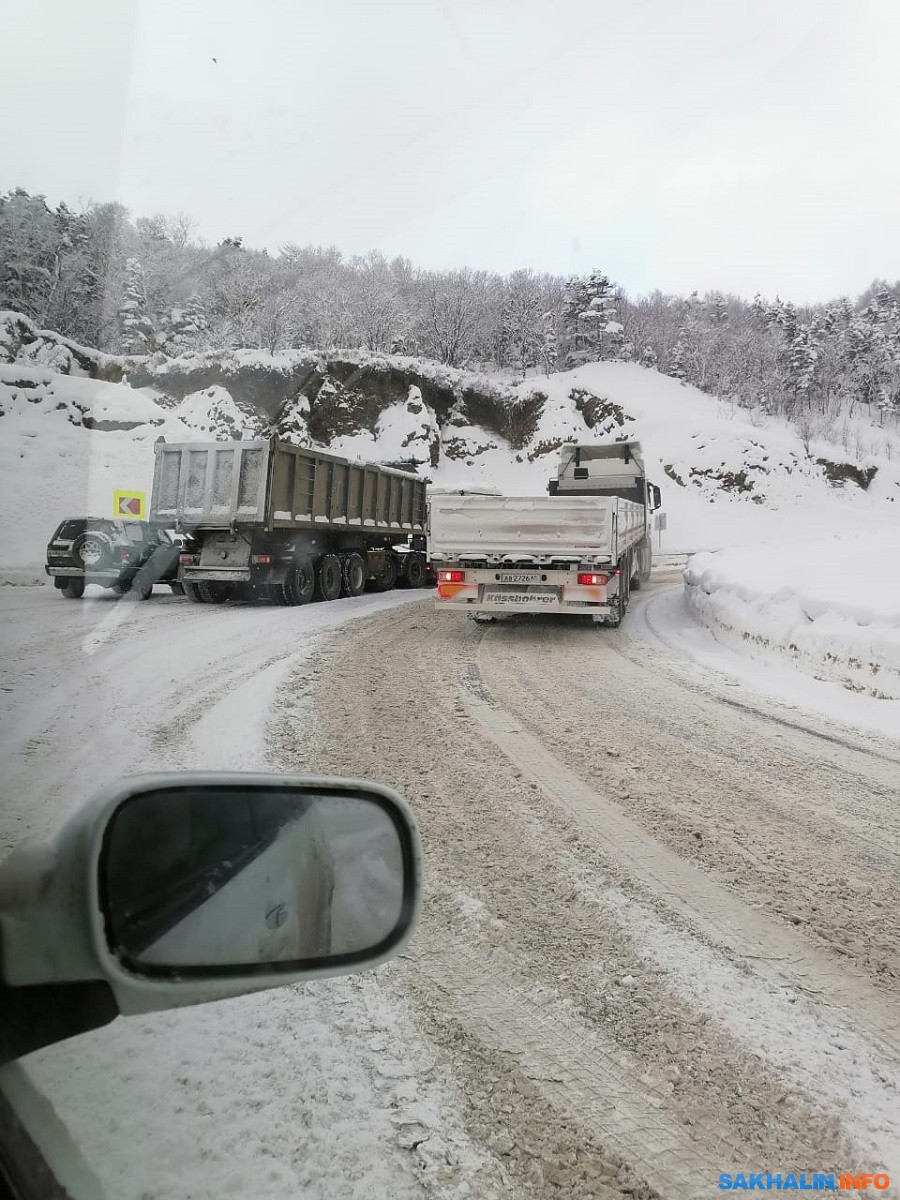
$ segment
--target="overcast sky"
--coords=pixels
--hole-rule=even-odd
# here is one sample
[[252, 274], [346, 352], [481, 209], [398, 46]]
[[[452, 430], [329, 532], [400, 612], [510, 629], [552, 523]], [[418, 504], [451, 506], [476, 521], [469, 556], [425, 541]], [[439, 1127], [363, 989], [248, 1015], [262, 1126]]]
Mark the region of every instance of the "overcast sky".
[[231, 235], [275, 252], [284, 243], [335, 245], [347, 255], [378, 249], [425, 266], [584, 273], [597, 265], [630, 292], [719, 290], [811, 301], [860, 292], [875, 278], [900, 278], [900, 4], [893, 0], [476, 0], [0, 0], [3, 70], [0, 79], [0, 191], [19, 185], [57, 201], [120, 200], [136, 215], [187, 212], [209, 243]]

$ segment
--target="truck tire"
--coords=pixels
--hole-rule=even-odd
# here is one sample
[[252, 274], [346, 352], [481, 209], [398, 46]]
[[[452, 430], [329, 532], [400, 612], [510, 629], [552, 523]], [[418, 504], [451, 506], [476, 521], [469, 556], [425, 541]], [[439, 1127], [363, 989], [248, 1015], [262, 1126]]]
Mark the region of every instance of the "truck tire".
[[377, 592], [385, 592], [393, 589], [396, 585], [398, 573], [398, 566], [396, 557], [391, 553], [385, 555], [382, 571], [377, 575], [371, 589]]
[[98, 570], [111, 566], [114, 561], [114, 548], [109, 539], [99, 532], [89, 530], [79, 535], [74, 541], [71, 551], [73, 557], [87, 570]]
[[319, 598], [325, 601], [330, 601], [338, 598], [341, 594], [342, 582], [342, 575], [340, 559], [335, 554], [325, 554], [319, 560], [316, 572], [316, 587]]
[[355, 597], [360, 595], [364, 592], [368, 570], [367, 565], [362, 555], [356, 552], [352, 552], [342, 557], [342, 596]]
[[186, 581], [182, 584], [185, 597], [192, 603], [201, 603], [205, 602], [204, 598], [200, 593], [196, 583]]
[[417, 553], [413, 553], [407, 556], [406, 569], [404, 576], [405, 585], [411, 588], [420, 588], [426, 586], [427, 578], [426, 561], [423, 555]]
[[615, 605], [606, 622], [609, 627], [616, 628], [621, 624], [628, 602], [629, 572], [627, 560], [619, 563], [620, 567], [619, 581]]
[[623, 593], [621, 588], [616, 599], [616, 603], [606, 622], [609, 628], [618, 628], [621, 623], [624, 612]]
[[307, 556], [297, 560], [290, 569], [283, 588], [289, 604], [294, 605], [303, 605], [309, 603], [314, 597], [316, 585], [316, 576], [312, 561]]
[[67, 579], [62, 583], [60, 589], [64, 597], [68, 599], [78, 599], [82, 598], [84, 592], [85, 584], [83, 579], [75, 578]]
[[632, 565], [632, 573], [630, 581], [630, 589], [636, 590], [640, 590], [643, 581], [644, 561], [644, 547], [642, 542], [633, 552]]

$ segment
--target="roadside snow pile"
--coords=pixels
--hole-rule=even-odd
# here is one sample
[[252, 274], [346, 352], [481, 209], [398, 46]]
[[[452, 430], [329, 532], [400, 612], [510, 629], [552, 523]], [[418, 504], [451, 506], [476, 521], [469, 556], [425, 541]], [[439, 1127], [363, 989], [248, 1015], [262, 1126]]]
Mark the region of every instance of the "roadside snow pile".
[[838, 682], [848, 689], [884, 699], [900, 699], [900, 529], [853, 535], [832, 535], [693, 555], [684, 573], [688, 611], [721, 642], [742, 648], [756, 658], [786, 658], [796, 667], [814, 677]]
[[0, 412], [4, 417], [12, 415], [26, 417], [60, 413], [73, 425], [105, 431], [159, 427], [167, 422], [170, 414], [158, 405], [149, 394], [120, 385], [87, 378], [72, 377], [49, 370], [16, 365], [0, 365]]

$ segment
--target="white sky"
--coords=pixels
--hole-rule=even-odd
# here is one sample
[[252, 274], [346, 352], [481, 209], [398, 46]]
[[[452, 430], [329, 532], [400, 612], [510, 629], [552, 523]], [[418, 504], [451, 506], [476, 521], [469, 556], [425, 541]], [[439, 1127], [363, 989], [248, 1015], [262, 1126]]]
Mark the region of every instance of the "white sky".
[[118, 199], [136, 214], [189, 212], [206, 241], [239, 234], [247, 245], [332, 244], [348, 255], [375, 249], [427, 266], [584, 272], [597, 265], [631, 292], [717, 289], [805, 301], [861, 292], [874, 278], [900, 278], [900, 7], [895, 0], [470, 0], [23, 0], [0, 0], [4, 68], [0, 80], [0, 191], [20, 185], [55, 202]]

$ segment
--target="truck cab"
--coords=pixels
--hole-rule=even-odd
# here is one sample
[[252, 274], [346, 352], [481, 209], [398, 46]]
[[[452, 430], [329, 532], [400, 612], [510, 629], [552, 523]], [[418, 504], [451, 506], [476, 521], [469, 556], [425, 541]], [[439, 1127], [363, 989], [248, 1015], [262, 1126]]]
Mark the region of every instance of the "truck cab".
[[659, 487], [647, 481], [641, 446], [638, 441], [627, 441], [604, 445], [589, 445], [567, 444], [561, 447], [557, 475], [548, 485], [549, 495], [616, 495], [644, 506], [648, 517], [661, 507], [661, 495]]

